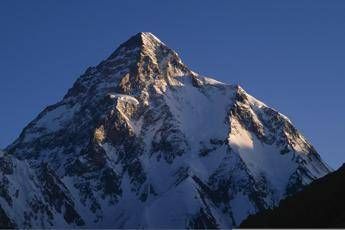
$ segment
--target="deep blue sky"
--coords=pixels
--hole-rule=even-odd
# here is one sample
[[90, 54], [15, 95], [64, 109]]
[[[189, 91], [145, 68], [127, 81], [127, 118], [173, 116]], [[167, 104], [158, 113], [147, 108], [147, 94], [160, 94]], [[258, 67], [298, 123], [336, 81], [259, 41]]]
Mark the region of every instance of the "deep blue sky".
[[105, 58], [121, 43], [134, 34], [141, 31], [150, 31], [179, 53], [185, 63], [195, 71], [228, 83], [239, 83], [251, 94], [288, 116], [293, 122], [313, 144], [323, 157], [332, 167], [337, 168], [345, 159], [344, 145], [345, 141], [345, 1], [324, 1], [311, 0], [233, 1], [161, 1], [85, 1], [53, 1], [49, 0], [35, 1], [1, 0], [0, 8], [0, 147], [5, 147], [18, 136], [22, 128], [46, 106], [59, 101], [80, 74], [89, 66], [95, 65]]

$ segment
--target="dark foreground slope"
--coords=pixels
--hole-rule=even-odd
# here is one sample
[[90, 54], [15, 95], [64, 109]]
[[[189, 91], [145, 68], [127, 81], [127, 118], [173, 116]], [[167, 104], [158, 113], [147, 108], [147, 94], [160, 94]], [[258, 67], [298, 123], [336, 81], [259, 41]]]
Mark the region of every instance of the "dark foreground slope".
[[239, 226], [243, 228], [291, 228], [295, 227], [300, 228], [308, 228], [345, 227], [345, 164], [336, 171], [320, 179], [313, 182], [302, 191], [281, 201], [279, 206], [272, 210], [268, 210], [255, 215], [250, 216]]

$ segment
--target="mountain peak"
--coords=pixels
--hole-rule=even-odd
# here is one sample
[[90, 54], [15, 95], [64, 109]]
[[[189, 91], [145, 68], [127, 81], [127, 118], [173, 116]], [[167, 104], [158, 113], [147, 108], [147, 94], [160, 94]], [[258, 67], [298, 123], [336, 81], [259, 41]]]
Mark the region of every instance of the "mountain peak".
[[[6, 154], [0, 156], [0, 227], [33, 228], [69, 228], [83, 225], [88, 228], [230, 228], [236, 226], [250, 214], [279, 203], [280, 199], [292, 194], [313, 180], [325, 175], [330, 171], [315, 150], [287, 119], [251, 96], [240, 87], [233, 87], [190, 71], [181, 61], [176, 53], [150, 33], [143, 32], [135, 35], [125, 42], [107, 59], [95, 67], [90, 67], [75, 83], [63, 100], [46, 108], [25, 128], [18, 139], [5, 150]], [[162, 207], [168, 207], [174, 211], [173, 215], [166, 214]]]
[[151, 42], [156, 43], [163, 44], [164, 46], [164, 44], [160, 39], [150, 32], [141, 32], [136, 35], [136, 36], [140, 36], [142, 40], [144, 45], [146, 45], [148, 43], [153, 43]]
[[153, 34], [149, 32], [140, 32], [131, 37], [123, 43], [107, 58], [98, 65], [94, 67], [89, 67], [86, 71], [77, 81], [64, 98], [74, 97], [78, 95], [83, 95], [87, 92], [93, 95], [100, 94], [107, 94], [109, 90], [121, 88], [122, 92], [136, 95], [142, 91], [152, 81], [158, 76], [164, 76], [170, 79], [180, 76], [190, 76], [192, 73], [182, 61], [174, 50], [171, 49]]
[[145, 60], [145, 57], [150, 57], [148, 58], [154, 62], [152, 63], [158, 64], [163, 60], [172, 58], [176, 61], [182, 64], [182, 62], [176, 52], [170, 48], [158, 38], [150, 32], [139, 32], [120, 45], [110, 56], [105, 62], [112, 62], [115, 60], [130, 60], [136, 63]]
[[149, 32], [140, 32], [129, 38], [126, 42], [122, 43], [118, 49], [125, 48], [129, 49], [133, 49], [137, 48], [141, 49], [146, 47], [147, 48], [153, 48], [154, 46], [158, 46], [165, 45], [161, 40], [151, 33]]

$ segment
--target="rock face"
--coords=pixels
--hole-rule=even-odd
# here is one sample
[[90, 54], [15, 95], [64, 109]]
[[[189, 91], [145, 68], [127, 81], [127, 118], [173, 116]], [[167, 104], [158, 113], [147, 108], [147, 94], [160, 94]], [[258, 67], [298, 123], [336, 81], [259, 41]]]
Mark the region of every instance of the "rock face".
[[5, 216], [8, 223], [18, 227], [63, 227], [158, 228], [216, 228], [237, 226], [248, 215], [278, 204], [282, 198], [297, 191], [310, 182], [330, 172], [317, 153], [286, 117], [247, 94], [241, 87], [222, 83], [200, 75], [188, 69], [175, 52], [150, 33], [139, 33], [123, 44], [108, 58], [97, 66], [89, 68], [75, 83], [61, 101], [44, 109], [22, 132], [17, 140], [6, 148], [0, 159], [0, 216]]
[[249, 217], [240, 225], [240, 227], [247, 228], [328, 228], [345, 228], [345, 196], [344, 198], [345, 188], [344, 182], [345, 178], [345, 164], [340, 169], [327, 175], [324, 177], [313, 182], [304, 189], [292, 196], [290, 196], [280, 202], [279, 206], [272, 209], [269, 209]]

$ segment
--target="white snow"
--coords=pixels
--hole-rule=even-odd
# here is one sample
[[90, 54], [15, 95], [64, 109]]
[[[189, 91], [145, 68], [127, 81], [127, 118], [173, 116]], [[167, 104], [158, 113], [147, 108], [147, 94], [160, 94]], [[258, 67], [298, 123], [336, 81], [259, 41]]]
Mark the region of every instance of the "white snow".
[[240, 156], [254, 176], [261, 177], [259, 176], [264, 175], [268, 181], [272, 184], [274, 190], [278, 192], [278, 197], [282, 197], [284, 195], [287, 184], [290, 177], [295, 171], [298, 165], [291, 161], [291, 156], [287, 154], [285, 155], [280, 154], [280, 150], [274, 145], [267, 145], [258, 140], [256, 136], [244, 129], [240, 123], [236, 119], [232, 119], [232, 131], [229, 137], [229, 144]]
[[255, 208], [251, 202], [248, 196], [238, 192], [233, 200], [231, 200], [231, 207], [234, 218], [237, 225], [241, 223], [247, 216], [256, 212]]
[[203, 77], [206, 84], [215, 85], [226, 85], [225, 83], [218, 81], [212, 78], [207, 77]]
[[122, 101], [133, 103], [133, 104], [138, 105], [139, 103], [139, 102], [135, 97], [123, 94], [120, 94], [110, 93], [108, 94], [110, 98], [114, 99], [118, 99]]
[[70, 121], [73, 116], [75, 112], [79, 110], [80, 106], [79, 104], [75, 104], [74, 106], [66, 105], [61, 105], [56, 108], [55, 109], [48, 112], [36, 122], [35, 127], [40, 128], [44, 128], [49, 132], [57, 131], [58, 130], [64, 127], [65, 124]]

